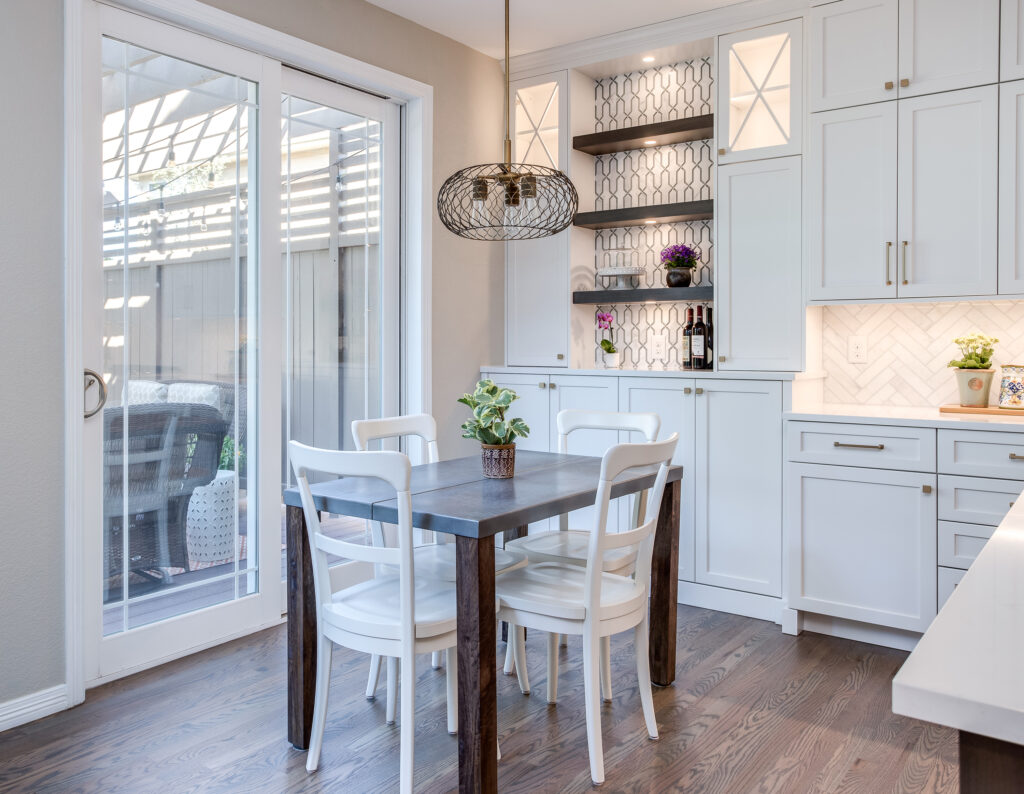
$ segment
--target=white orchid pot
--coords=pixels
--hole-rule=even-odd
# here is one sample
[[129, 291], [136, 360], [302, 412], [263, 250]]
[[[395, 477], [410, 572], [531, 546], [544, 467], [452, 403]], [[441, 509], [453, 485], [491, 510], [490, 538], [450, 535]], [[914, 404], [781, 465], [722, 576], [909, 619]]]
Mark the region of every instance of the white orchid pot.
[[603, 360], [604, 368], [609, 369], [618, 369], [620, 366], [620, 352], [615, 352], [613, 353], [603, 353]]

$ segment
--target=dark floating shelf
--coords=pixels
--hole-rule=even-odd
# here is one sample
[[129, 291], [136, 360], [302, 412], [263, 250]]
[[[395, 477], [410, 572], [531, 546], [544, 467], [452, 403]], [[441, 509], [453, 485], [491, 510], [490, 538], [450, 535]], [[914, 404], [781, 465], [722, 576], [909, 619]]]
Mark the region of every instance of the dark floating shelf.
[[[636, 126], [577, 136], [573, 137], [573, 149], [593, 155], [599, 155], [617, 152], [712, 138], [714, 134], [714, 118], [713, 113], [699, 116]], [[644, 144], [652, 139], [655, 144]]]
[[668, 302], [677, 301], [696, 302], [713, 300], [713, 286], [701, 286], [700, 287], [670, 288], [621, 289], [603, 290], [586, 290], [573, 292], [573, 304], [636, 303], [649, 302]]
[[579, 213], [574, 217], [574, 226], [591, 229], [601, 229], [643, 225], [649, 221], [661, 223], [694, 221], [712, 219], [714, 204], [713, 199], [669, 204]]

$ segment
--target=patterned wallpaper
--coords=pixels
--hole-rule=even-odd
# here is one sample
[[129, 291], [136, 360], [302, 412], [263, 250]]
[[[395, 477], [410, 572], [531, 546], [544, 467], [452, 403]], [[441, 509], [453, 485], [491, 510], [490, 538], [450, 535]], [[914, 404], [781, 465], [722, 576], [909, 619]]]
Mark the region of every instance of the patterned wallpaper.
[[[711, 141], [697, 141], [666, 146], [602, 155], [595, 158], [595, 210], [710, 199], [714, 198], [712, 176], [714, 162]], [[595, 84], [595, 131], [599, 131], [712, 113], [713, 85], [711, 60], [706, 58], [602, 79]], [[641, 287], [664, 287], [664, 271], [659, 266], [660, 251], [668, 245], [683, 242], [699, 250], [701, 265], [694, 273], [694, 285], [713, 285], [713, 246], [711, 221], [698, 221], [600, 230], [595, 234], [594, 287], [604, 287], [604, 281], [596, 276], [596, 269], [616, 263], [618, 257], [645, 268], [638, 281]], [[696, 304], [662, 303], [658, 304], [619, 304], [596, 307], [596, 311], [609, 312], [616, 316], [614, 338], [625, 369], [680, 369], [679, 350], [687, 307]], [[666, 333], [666, 356], [655, 359], [651, 347], [652, 334]], [[594, 364], [601, 367], [600, 333], [595, 329]], [[627, 249], [627, 254], [619, 254], [615, 249]]]
[[[823, 368], [827, 375], [823, 385], [825, 402], [907, 406], [933, 406], [958, 401], [954, 376], [945, 365], [956, 356], [957, 348], [951, 341], [955, 337], [976, 331], [1000, 338], [995, 355], [996, 364], [1024, 363], [1024, 301], [965, 302], [850, 305], [827, 306], [823, 310]], [[853, 335], [866, 336], [868, 364], [849, 364], [847, 358], [848, 338]], [[998, 399], [998, 379], [989, 398], [994, 402]]]

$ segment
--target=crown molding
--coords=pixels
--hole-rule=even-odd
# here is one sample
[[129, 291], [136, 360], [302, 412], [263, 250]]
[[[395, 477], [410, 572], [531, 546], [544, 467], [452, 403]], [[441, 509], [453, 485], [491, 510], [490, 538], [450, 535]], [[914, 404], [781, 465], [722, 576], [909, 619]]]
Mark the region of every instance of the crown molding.
[[510, 61], [512, 79], [527, 78], [567, 68], [576, 68], [634, 54], [640, 51], [667, 47], [788, 19], [804, 16], [808, 8], [808, 0], [747, 0], [736, 4], [623, 31], [513, 57]]

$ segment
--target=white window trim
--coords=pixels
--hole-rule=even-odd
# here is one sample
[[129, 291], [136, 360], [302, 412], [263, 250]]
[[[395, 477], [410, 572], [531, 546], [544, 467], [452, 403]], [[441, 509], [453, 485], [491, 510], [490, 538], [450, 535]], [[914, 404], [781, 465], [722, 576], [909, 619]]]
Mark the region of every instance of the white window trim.
[[[123, 0], [115, 5], [257, 53], [353, 87], [384, 95], [402, 105], [402, 122], [404, 134], [402, 238], [405, 339], [416, 341], [404, 347], [402, 409], [411, 413], [431, 411], [431, 293], [433, 110], [433, 87], [192, 0]], [[95, 0], [64, 0], [64, 134], [65, 406], [65, 567], [65, 668], [67, 708], [82, 702], [85, 696], [84, 621], [82, 606], [84, 534], [82, 476], [83, 416], [84, 400], [82, 384], [83, 358], [79, 338], [82, 316], [83, 209], [79, 200], [86, 177], [81, 131], [86, 114], [82, 99], [84, 53], [90, 36], [97, 36]]]

